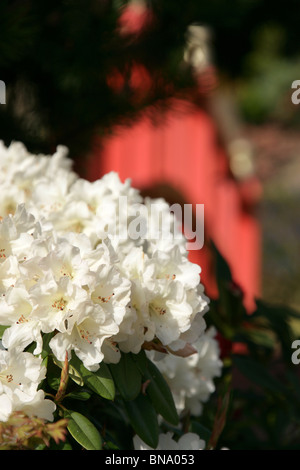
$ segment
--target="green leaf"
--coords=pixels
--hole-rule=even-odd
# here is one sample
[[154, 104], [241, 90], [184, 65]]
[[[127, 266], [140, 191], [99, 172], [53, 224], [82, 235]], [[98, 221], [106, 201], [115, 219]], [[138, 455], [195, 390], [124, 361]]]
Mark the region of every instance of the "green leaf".
[[136, 364], [142, 375], [143, 374], [147, 368], [147, 363], [148, 359], [144, 350], [142, 350], [137, 354], [131, 354], [131, 357]]
[[143, 441], [152, 448], [154, 449], [158, 446], [159, 430], [158, 421], [156, 412], [149, 398], [143, 394], [139, 394], [134, 400], [130, 401], [124, 401], [125, 408], [129, 418], [129, 420], [134, 430]]
[[264, 318], [268, 321], [269, 325], [269, 329], [276, 334], [277, 338], [281, 345], [282, 353], [284, 359], [290, 364], [290, 356], [291, 344], [295, 336], [292, 328], [290, 324], [292, 318], [297, 318], [297, 314], [298, 313], [287, 307], [274, 305], [269, 305], [268, 303], [258, 300], [256, 301], [257, 309], [255, 313], [257, 317]]
[[239, 342], [240, 341], [248, 343], [253, 343], [254, 345], [263, 347], [267, 349], [273, 350], [275, 348], [276, 344], [275, 340], [273, 336], [270, 331], [259, 330], [259, 329], [246, 328], [240, 331], [242, 332], [234, 337], [235, 341]]
[[147, 368], [144, 374], [144, 378], [149, 382], [146, 386], [146, 390], [145, 392], [151, 400], [157, 412], [168, 422], [176, 426], [179, 421], [178, 415], [174, 401], [173, 396], [167, 383], [158, 368], [148, 359], [147, 362]]
[[90, 390], [79, 388], [81, 389], [74, 390], [67, 394], [66, 396], [69, 398], [71, 398], [77, 400], [84, 401], [88, 400], [91, 396], [91, 392]]
[[41, 354], [41, 356], [43, 360], [43, 366], [48, 367], [48, 362], [49, 356], [53, 356], [53, 354], [49, 345], [50, 341], [52, 338], [54, 334], [55, 333], [46, 333], [48, 334], [43, 334], [43, 346]]
[[105, 363], [101, 363], [100, 367], [97, 371], [93, 372], [87, 370], [82, 364], [80, 367], [80, 371], [82, 375], [85, 384], [93, 391], [102, 397], [110, 400], [114, 400], [115, 396], [115, 387], [114, 382], [110, 373], [109, 369]]
[[61, 372], [61, 368], [54, 362], [54, 358], [52, 356], [48, 356], [47, 367], [47, 381], [51, 388], [52, 388], [57, 391], [59, 387], [60, 381]]
[[2, 339], [3, 334], [6, 329], [10, 327], [8, 326], [0, 325], [0, 339]]
[[67, 428], [70, 433], [75, 440], [83, 447], [87, 450], [102, 450], [102, 442], [100, 434], [96, 428], [86, 417], [79, 413], [74, 411], [66, 410], [64, 413], [64, 417], [68, 419], [68, 424]]
[[43, 334], [43, 348], [41, 356], [44, 358], [47, 355], [52, 354], [51, 348], [50, 348], [49, 344], [54, 335], [54, 334], [52, 331], [51, 333]]
[[142, 375], [138, 367], [136, 362], [133, 358], [131, 353], [122, 353], [119, 363], [115, 364], [110, 364], [109, 368], [112, 375], [115, 383], [123, 399], [129, 401], [135, 399], [139, 393], [141, 389]]
[[225, 259], [221, 254], [216, 245], [213, 241], [211, 241], [211, 245], [212, 251], [214, 255], [216, 270], [217, 280], [219, 281], [220, 280], [230, 282], [232, 281], [232, 276], [230, 268], [228, 263]]
[[197, 435], [207, 443], [209, 442], [211, 435], [212, 431], [207, 428], [200, 423], [194, 420], [192, 422], [191, 420], [191, 425], [190, 432], [196, 433]]
[[83, 364], [81, 360], [74, 354], [69, 364], [73, 371], [76, 371], [76, 380], [80, 377], [81, 381], [80, 385], [85, 384], [88, 388], [102, 397], [111, 400], [113, 400], [115, 396], [115, 388], [113, 380], [108, 367], [105, 363], [101, 363], [98, 370], [93, 372], [88, 370]]
[[264, 390], [266, 389], [277, 395], [284, 394], [286, 393], [286, 388], [274, 377], [270, 374], [267, 368], [262, 364], [258, 362], [251, 359], [250, 357], [244, 356], [232, 355], [233, 363], [240, 371], [240, 372], [252, 382], [257, 385]]
[[105, 442], [105, 446], [104, 450], [120, 450], [118, 446], [112, 442], [106, 440]]
[[213, 323], [221, 334], [226, 338], [232, 340], [237, 327], [239, 327], [247, 316], [247, 313], [243, 301], [244, 294], [239, 286], [235, 282], [232, 276], [229, 264], [219, 251], [215, 244], [211, 241], [212, 250], [214, 257], [217, 284], [218, 288], [218, 300], [214, 305], [210, 316], [212, 316]]

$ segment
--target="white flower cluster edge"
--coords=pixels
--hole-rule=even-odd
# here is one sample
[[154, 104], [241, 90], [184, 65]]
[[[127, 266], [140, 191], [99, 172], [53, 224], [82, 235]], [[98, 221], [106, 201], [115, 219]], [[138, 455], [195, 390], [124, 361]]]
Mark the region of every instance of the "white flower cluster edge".
[[[143, 199], [138, 190], [132, 188], [130, 180], [120, 181], [118, 174], [113, 172], [92, 183], [74, 174], [66, 147], [59, 146], [53, 155], [32, 155], [21, 142], [13, 142], [8, 148], [0, 140], [0, 326], [5, 327], [0, 353], [0, 421], [6, 421], [14, 410], [24, 410], [28, 413], [52, 421], [55, 405], [38, 387], [46, 372], [39, 355], [42, 351], [44, 334], [54, 332], [49, 346], [57, 359], [63, 361], [67, 352], [69, 360], [75, 352], [88, 370], [96, 371], [102, 362], [117, 363], [120, 358], [120, 351], [137, 353], [147, 344], [149, 349], [154, 341], [176, 355], [203, 337], [206, 327], [204, 316], [209, 303], [200, 280], [200, 267], [188, 261], [186, 242], [179, 224], [169, 210], [169, 205], [162, 199]], [[132, 228], [137, 222], [136, 207], [142, 207], [143, 236], [137, 236]], [[33, 355], [24, 350], [32, 343], [36, 343]], [[121, 209], [120, 200], [126, 200], [126, 213]], [[159, 226], [158, 220], [164, 220], [164, 227]]]

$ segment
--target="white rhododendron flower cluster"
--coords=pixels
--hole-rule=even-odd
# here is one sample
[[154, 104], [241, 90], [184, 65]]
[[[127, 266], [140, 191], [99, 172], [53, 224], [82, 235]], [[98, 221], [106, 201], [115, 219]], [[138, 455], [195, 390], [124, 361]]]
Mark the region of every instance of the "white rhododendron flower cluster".
[[220, 350], [218, 341], [215, 339], [216, 331], [215, 327], [211, 327], [203, 333], [193, 345], [197, 352], [187, 357], [179, 357], [171, 354], [166, 355], [149, 352], [149, 356], [159, 369], [170, 387], [178, 412], [188, 411], [195, 416], [201, 416], [203, 409], [203, 405], [215, 390], [214, 378], [221, 376], [223, 363], [220, 358]]
[[[1, 400], [9, 403], [0, 418], [5, 419], [12, 408], [17, 407], [25, 392], [24, 406], [30, 406], [30, 398], [41, 376], [34, 375], [29, 394], [23, 379], [17, 379], [22, 385], [20, 390], [4, 377], [9, 376], [10, 354], [18, 355], [24, 361], [34, 361], [23, 350], [32, 343], [36, 344], [33, 354], [38, 355], [42, 350], [44, 333], [54, 333], [49, 345], [56, 358], [61, 361], [75, 353], [90, 371], [97, 370], [101, 362], [116, 363], [120, 360], [120, 351], [138, 353], [146, 344], [148, 349], [157, 344], [178, 354], [204, 334], [206, 325], [203, 317], [208, 307], [208, 300], [204, 294], [200, 278], [200, 268], [188, 260], [184, 237], [179, 224], [164, 200], [142, 199], [140, 193], [130, 185], [130, 181], [121, 182], [117, 174], [111, 173], [92, 183], [80, 178], [73, 172], [65, 147], [59, 147], [53, 156], [31, 155], [21, 143], [13, 143], [7, 148], [0, 142], [0, 325], [5, 328], [2, 339], [5, 351], [1, 351]], [[45, 415], [49, 417], [49, 406], [45, 399]], [[30, 370], [38, 366], [36, 361]]]
[[18, 353], [14, 350], [6, 350], [0, 349], [0, 421], [6, 421], [12, 412], [17, 411], [23, 411], [29, 416], [34, 416], [51, 421], [53, 418], [53, 413], [56, 407], [53, 401], [46, 399], [43, 391], [38, 389], [39, 384], [45, 377], [46, 368], [41, 363], [41, 359], [28, 352], [24, 352]]

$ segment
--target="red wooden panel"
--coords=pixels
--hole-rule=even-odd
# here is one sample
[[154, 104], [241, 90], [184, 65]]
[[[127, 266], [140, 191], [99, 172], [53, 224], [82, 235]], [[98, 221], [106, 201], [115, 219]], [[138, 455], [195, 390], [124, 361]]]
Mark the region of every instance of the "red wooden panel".
[[[193, 205], [204, 204], [205, 210], [205, 228], [207, 236], [212, 238], [229, 263], [237, 283], [241, 285], [245, 292], [246, 305], [251, 311], [254, 297], [259, 295], [260, 273], [260, 233], [258, 225], [254, 217], [244, 212], [236, 182], [229, 176], [226, 156], [218, 144], [217, 133], [214, 122], [204, 111], [194, 108], [182, 101], [174, 101], [177, 111], [169, 111], [161, 120], [160, 114], [156, 124], [146, 115], [131, 127], [117, 127], [113, 136], [104, 138], [101, 144], [101, 149], [95, 144], [95, 151], [90, 160], [88, 171], [88, 177], [93, 180], [110, 171], [117, 171], [122, 181], [129, 177], [132, 181], [132, 185], [140, 189], [148, 188], [159, 183], [167, 183], [182, 194], [185, 202]], [[216, 286], [208, 247], [204, 246], [201, 250], [190, 252], [190, 259], [202, 265], [202, 279], [207, 289], [208, 295], [216, 296]]]

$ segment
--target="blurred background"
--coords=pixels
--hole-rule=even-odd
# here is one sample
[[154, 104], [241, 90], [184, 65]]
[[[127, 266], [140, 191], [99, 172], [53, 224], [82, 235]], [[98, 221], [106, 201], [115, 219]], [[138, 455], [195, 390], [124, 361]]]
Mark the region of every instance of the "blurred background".
[[[68, 146], [78, 174], [93, 181], [112, 169], [118, 171], [122, 179], [128, 178], [147, 195], [164, 197], [171, 202], [204, 203], [206, 210], [206, 237], [216, 243], [230, 264], [237, 282], [245, 292], [247, 306], [252, 309], [254, 296], [300, 308], [299, 224], [298, 207], [300, 200], [300, 162], [299, 107], [291, 102], [292, 82], [300, 78], [299, 1], [287, 0], [283, 5], [266, 0], [159, 1], [155, 0], [76, 0], [70, 1], [0, 0], [0, 79], [6, 83], [6, 104], [0, 105], [0, 138], [8, 146], [12, 140], [22, 141], [31, 152], [52, 153], [59, 143]], [[215, 291], [208, 244], [198, 253], [191, 253], [191, 258], [202, 265], [204, 281], [212, 297]]]

